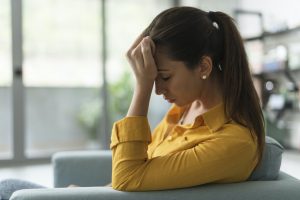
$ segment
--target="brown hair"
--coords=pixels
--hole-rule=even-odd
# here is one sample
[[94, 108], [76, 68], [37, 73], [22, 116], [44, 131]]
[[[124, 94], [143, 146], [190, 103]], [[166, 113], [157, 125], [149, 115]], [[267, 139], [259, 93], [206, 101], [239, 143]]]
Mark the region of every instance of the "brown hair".
[[156, 45], [164, 47], [166, 54], [172, 59], [184, 62], [189, 69], [193, 69], [201, 60], [204, 55], [211, 57], [213, 64], [212, 75], [216, 77], [222, 88], [226, 115], [241, 125], [250, 129], [251, 133], [257, 136], [259, 156], [261, 160], [265, 142], [265, 127], [263, 114], [258, 96], [251, 78], [247, 57], [242, 39], [231, 17], [224, 13], [220, 12], [206, 12], [196, 8], [190, 7], [175, 7], [166, 10], [159, 14], [143, 32], [144, 36], [150, 36]]

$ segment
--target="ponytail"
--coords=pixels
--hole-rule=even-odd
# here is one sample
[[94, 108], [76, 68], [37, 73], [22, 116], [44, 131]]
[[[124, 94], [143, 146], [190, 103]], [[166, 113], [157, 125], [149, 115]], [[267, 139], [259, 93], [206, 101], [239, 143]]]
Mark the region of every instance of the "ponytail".
[[261, 161], [265, 140], [265, 128], [263, 113], [259, 102], [260, 102], [252, 80], [246, 53], [244, 48], [243, 41], [231, 17], [224, 13], [220, 12], [209, 12], [208, 17], [212, 22], [217, 24], [219, 34], [218, 36], [222, 38], [222, 56], [218, 59], [222, 69], [222, 85], [224, 93], [223, 97], [225, 108], [225, 113], [229, 116], [236, 122], [250, 129], [252, 134], [256, 134], [259, 154], [259, 163]]

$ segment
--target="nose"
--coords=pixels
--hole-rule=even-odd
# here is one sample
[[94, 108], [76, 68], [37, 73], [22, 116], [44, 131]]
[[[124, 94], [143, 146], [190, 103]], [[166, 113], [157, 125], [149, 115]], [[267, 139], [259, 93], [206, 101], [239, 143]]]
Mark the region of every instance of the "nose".
[[157, 78], [155, 81], [155, 93], [158, 95], [164, 94], [162, 93], [164, 92], [163, 85], [159, 79]]

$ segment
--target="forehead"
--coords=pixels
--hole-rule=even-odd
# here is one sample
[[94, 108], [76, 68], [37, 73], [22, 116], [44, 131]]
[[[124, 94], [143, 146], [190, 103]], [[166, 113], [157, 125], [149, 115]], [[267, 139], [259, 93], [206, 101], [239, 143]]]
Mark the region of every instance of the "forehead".
[[155, 52], [154, 57], [157, 67], [157, 68], [159, 72], [170, 71], [178, 71], [180, 67], [181, 69], [182, 67], [186, 68], [185, 63], [181, 61], [177, 61], [172, 59], [165, 53], [164, 49], [160, 48], [157, 48]]

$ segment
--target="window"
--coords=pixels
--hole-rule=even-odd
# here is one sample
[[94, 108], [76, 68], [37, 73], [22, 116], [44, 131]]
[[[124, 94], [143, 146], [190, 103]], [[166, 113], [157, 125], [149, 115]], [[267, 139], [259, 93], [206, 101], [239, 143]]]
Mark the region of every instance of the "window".
[[[110, 105], [111, 123], [125, 116], [127, 112], [132, 97], [134, 78], [130, 66], [127, 61], [125, 56], [126, 52], [135, 40], [150, 23], [155, 16], [160, 12], [170, 7], [173, 5], [173, 1], [145, 0], [141, 1], [129, 0], [111, 0], [107, 2], [107, 45], [108, 49], [107, 64], [107, 76], [110, 94]], [[160, 97], [154, 94], [153, 93], [151, 100], [149, 110], [149, 121], [152, 128], [160, 121], [168, 107], [167, 103]]]
[[85, 122], [83, 111], [85, 104], [89, 104], [90, 101], [100, 101], [101, 73], [101, 2], [97, 0], [25, 0], [23, 4], [24, 50], [24, 62], [23, 69], [24, 73], [23, 77], [25, 89], [25, 102], [26, 152], [29, 157], [44, 155], [48, 155], [56, 151], [69, 149], [82, 149], [87, 147], [92, 139], [97, 139], [91, 135], [90, 130]]
[[12, 157], [12, 97], [11, 90], [12, 82], [12, 74], [11, 51], [11, 40], [10, 7], [10, 0], [2, 0], [0, 8], [0, 50], [0, 69], [1, 73], [0, 80], [0, 110], [1, 108], [0, 117], [0, 159], [4, 159]]
[[[0, 68], [1, 72], [0, 81], [0, 137], [0, 161], [10, 163], [28, 161], [46, 160], [55, 152], [63, 150], [72, 150], [92, 148], [97, 149], [106, 148], [109, 142], [100, 123], [107, 121], [107, 114], [112, 116], [111, 122], [123, 117], [128, 108], [131, 97], [133, 78], [131, 71], [124, 55], [127, 49], [138, 35], [160, 11], [172, 6], [174, 1], [145, 0], [140, 2], [132, 0], [42, 0], [26, 0], [16, 1], [2, 0], [0, 10]], [[155, 97], [150, 103], [150, 123], [156, 125], [164, 113], [160, 106], [162, 100]], [[105, 78], [104, 62], [107, 70], [108, 91], [102, 91]], [[102, 94], [108, 94], [109, 98], [108, 112], [103, 110], [106, 101]], [[19, 70], [21, 66], [23, 72], [16, 76], [12, 75], [13, 68]], [[106, 19], [106, 27], [102, 23], [104, 14]], [[14, 16], [11, 24], [10, 16]], [[151, 108], [151, 102], [156, 105]], [[16, 97], [13, 102], [12, 94]], [[102, 7], [105, 2], [106, 6]]]

